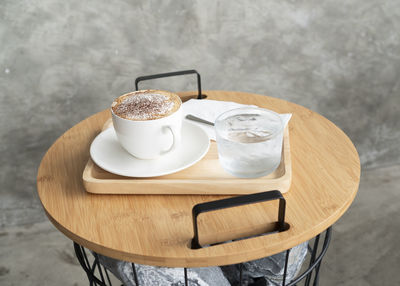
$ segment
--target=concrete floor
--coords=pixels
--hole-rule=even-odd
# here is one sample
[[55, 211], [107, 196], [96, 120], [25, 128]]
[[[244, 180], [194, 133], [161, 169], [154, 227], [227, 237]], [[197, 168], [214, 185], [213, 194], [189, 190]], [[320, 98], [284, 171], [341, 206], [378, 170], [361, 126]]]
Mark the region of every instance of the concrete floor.
[[[399, 206], [400, 196], [399, 187], [400, 181], [400, 165], [363, 171], [359, 192], [353, 204], [346, 214], [335, 224], [332, 241], [321, 269], [320, 285], [327, 286], [335, 285], [340, 286], [400, 285], [400, 249], [399, 245], [400, 237], [399, 226], [400, 210]], [[88, 285], [87, 277], [80, 267], [73, 251], [72, 242], [53, 227], [49, 222], [45, 221], [28, 226], [21, 226], [3, 229], [0, 233], [0, 285], [6, 286], [17, 285], [75, 285]]]

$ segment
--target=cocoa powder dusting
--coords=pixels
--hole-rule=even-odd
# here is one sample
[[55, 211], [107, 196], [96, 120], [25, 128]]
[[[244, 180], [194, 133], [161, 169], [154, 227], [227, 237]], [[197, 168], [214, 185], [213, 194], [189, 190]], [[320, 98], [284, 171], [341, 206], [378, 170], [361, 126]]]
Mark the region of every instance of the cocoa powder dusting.
[[137, 94], [128, 96], [121, 101], [118, 105], [113, 108], [115, 114], [119, 116], [127, 119], [136, 120], [150, 120], [160, 118], [168, 115], [174, 106], [174, 102], [167, 96], [162, 94], [144, 93], [142, 94]]

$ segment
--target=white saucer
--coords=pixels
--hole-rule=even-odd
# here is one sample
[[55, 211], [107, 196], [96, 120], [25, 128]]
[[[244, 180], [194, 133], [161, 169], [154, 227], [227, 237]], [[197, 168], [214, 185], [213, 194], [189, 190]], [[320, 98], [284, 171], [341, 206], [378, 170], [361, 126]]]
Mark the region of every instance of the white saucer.
[[109, 128], [98, 135], [91, 144], [90, 151], [90, 155], [92, 159], [98, 166], [107, 171], [119, 175], [133, 177], [152, 177], [165, 175], [177, 172], [193, 165], [203, 158], [208, 151], [210, 144], [209, 136], [198, 126], [183, 120], [182, 131], [182, 137], [181, 146], [169, 153], [159, 158], [151, 160], [145, 160], [139, 159], [129, 154], [126, 150], [122, 148], [117, 139], [114, 128]]

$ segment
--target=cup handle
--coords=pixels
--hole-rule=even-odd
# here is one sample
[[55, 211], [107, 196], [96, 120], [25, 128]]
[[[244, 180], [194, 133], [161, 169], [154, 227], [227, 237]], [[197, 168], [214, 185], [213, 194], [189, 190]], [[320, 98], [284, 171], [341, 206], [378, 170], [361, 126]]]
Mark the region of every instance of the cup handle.
[[163, 155], [172, 151], [176, 149], [180, 141], [180, 134], [177, 129], [173, 127], [175, 126], [164, 126], [164, 128], [168, 128], [171, 132], [173, 136], [173, 142], [171, 146], [168, 150], [162, 152], [161, 155]]

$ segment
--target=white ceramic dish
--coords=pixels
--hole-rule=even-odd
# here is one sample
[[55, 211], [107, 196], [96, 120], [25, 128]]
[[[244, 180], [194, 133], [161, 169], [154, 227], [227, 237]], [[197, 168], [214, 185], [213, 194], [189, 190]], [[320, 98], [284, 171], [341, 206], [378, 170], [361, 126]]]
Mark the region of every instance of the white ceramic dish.
[[90, 149], [90, 155], [92, 159], [98, 166], [107, 171], [119, 175], [133, 177], [152, 177], [161, 176], [177, 172], [193, 165], [203, 158], [208, 151], [210, 145], [210, 141], [208, 136], [202, 128], [185, 120], [182, 125], [182, 139], [180, 147], [161, 157], [153, 160], [139, 159], [131, 155], [125, 150], [121, 146], [117, 139], [114, 128], [109, 128], [99, 134], [92, 143]]

